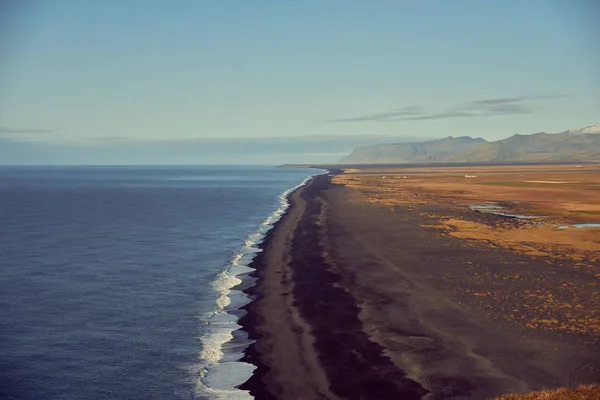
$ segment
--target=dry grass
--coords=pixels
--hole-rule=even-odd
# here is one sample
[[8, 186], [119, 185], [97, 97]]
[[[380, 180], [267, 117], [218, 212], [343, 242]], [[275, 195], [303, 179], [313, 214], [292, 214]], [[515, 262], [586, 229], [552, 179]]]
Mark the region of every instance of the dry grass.
[[458, 238], [484, 241], [534, 256], [547, 256], [559, 258], [567, 258], [575, 260], [589, 260], [592, 264], [600, 260], [600, 228], [574, 229], [558, 229], [551, 225], [516, 227], [493, 227], [481, 223], [453, 218], [440, 217], [440, 228], [444, 228], [450, 235]]
[[581, 386], [572, 389], [566, 388], [562, 388], [551, 390], [544, 390], [522, 395], [508, 395], [500, 397], [494, 400], [600, 400], [600, 386], [594, 385], [589, 385], [585, 386]]
[[[409, 210], [423, 215], [422, 227], [437, 230], [440, 234], [459, 238], [471, 245], [506, 248], [514, 252], [533, 256], [540, 262], [564, 267], [567, 273], [558, 284], [556, 278], [542, 269], [533, 274], [525, 265], [518, 265], [493, 273], [473, 260], [465, 260], [470, 276], [463, 283], [468, 302], [485, 311], [493, 309], [507, 321], [529, 329], [565, 334], [581, 334], [597, 338], [600, 333], [600, 296], [596, 295], [600, 284], [600, 228], [583, 228], [557, 229], [556, 225], [591, 222], [600, 222], [600, 167], [555, 166], [546, 171], [536, 167], [488, 167], [473, 172], [466, 168], [444, 168], [368, 171], [348, 170], [334, 178], [335, 183], [342, 184], [361, 193], [354, 201], [371, 203], [394, 210]], [[492, 216], [470, 210], [468, 205], [481, 205], [493, 202], [505, 208], [500, 211], [512, 214], [545, 216], [529, 222]], [[546, 182], [570, 182], [559, 184]], [[464, 178], [474, 175], [478, 178]]]
[[482, 204], [489, 201], [511, 202], [516, 214], [545, 216], [561, 224], [594, 222], [600, 210], [600, 167], [595, 165], [581, 166], [565, 165], [561, 166], [480, 167], [424, 168], [376, 170], [372, 169], [361, 171], [355, 169], [346, 170], [344, 174], [335, 178], [337, 182], [358, 186], [385, 189], [403, 190], [424, 195], [430, 195], [442, 200], [465, 204]]
[[503, 213], [543, 217], [535, 221], [545, 221], [545, 226], [510, 226], [496, 227], [458, 219], [441, 219], [442, 224], [452, 236], [492, 243], [532, 255], [559, 257], [596, 262], [600, 259], [600, 228], [556, 229], [556, 225], [600, 222], [600, 168], [596, 166], [566, 166], [479, 167], [425, 168], [382, 170], [365, 170], [349, 169], [343, 174], [335, 177], [334, 182], [356, 189], [365, 195], [367, 202], [391, 208], [402, 208], [413, 209], [415, 205], [431, 202], [449, 203], [455, 205], [480, 205], [492, 202], [503, 205]]

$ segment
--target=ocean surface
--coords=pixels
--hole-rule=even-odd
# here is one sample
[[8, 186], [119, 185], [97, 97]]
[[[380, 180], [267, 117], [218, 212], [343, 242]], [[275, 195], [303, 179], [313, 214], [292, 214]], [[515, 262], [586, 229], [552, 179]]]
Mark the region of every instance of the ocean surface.
[[231, 288], [242, 281], [262, 237], [287, 207], [286, 197], [290, 190], [318, 171], [261, 167], [4, 167], [0, 168], [0, 398], [25, 400], [82, 399], [250, 399], [249, 393], [234, 388], [250, 376], [255, 367], [238, 361], [249, 341], [236, 323], [240, 306], [248, 302], [247, 296]]

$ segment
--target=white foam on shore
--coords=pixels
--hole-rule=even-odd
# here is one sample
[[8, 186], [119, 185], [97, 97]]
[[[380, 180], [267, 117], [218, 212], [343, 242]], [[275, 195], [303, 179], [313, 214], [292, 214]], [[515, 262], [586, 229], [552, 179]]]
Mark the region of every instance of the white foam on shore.
[[[206, 332], [199, 338], [202, 348], [199, 355], [200, 361], [199, 367], [196, 371], [195, 395], [199, 398], [218, 399], [252, 399], [251, 393], [235, 388], [248, 380], [256, 367], [250, 364], [238, 361], [243, 355], [243, 350], [253, 341], [246, 339], [237, 339], [233, 342], [235, 331], [241, 328], [237, 323], [238, 318], [226, 311], [238, 309], [249, 302], [249, 298], [243, 293], [232, 289], [243, 281], [237, 276], [255, 270], [248, 266], [258, 252], [263, 251], [257, 247], [262, 243], [266, 234], [281, 217], [289, 207], [289, 195], [297, 189], [305, 185], [314, 175], [310, 175], [299, 184], [283, 192], [279, 197], [279, 207], [258, 226], [255, 232], [248, 235], [243, 245], [232, 258], [230, 262], [212, 283], [212, 287], [219, 296], [215, 301], [216, 306], [215, 310], [200, 317], [201, 322], [205, 324]], [[225, 357], [224, 349], [228, 343], [232, 343], [231, 349]]]

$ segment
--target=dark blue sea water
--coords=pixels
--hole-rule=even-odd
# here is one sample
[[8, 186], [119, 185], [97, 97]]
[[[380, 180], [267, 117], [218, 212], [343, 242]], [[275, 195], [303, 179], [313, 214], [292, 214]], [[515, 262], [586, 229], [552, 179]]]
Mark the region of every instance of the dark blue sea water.
[[246, 266], [256, 251], [255, 246], [285, 208], [285, 191], [299, 184], [316, 171], [255, 167], [0, 167], [0, 399], [217, 399], [249, 398], [248, 394], [234, 388], [252, 374], [253, 366], [237, 361], [248, 342], [244, 333], [238, 330], [233, 310], [249, 300], [241, 293], [230, 289], [241, 280], [236, 275], [250, 271]]

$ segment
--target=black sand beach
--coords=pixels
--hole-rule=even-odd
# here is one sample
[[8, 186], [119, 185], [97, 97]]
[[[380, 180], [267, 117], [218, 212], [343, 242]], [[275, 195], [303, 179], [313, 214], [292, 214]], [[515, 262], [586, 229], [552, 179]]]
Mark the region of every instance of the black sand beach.
[[[588, 333], [560, 333], [536, 331], [506, 321], [502, 312], [508, 308], [518, 308], [522, 292], [541, 285], [584, 282], [586, 276], [546, 262], [541, 258], [518, 254], [502, 248], [492, 248], [441, 235], [433, 229], [423, 228], [427, 221], [426, 213], [439, 211], [440, 204], [422, 204], [410, 209], [392, 210], [362, 201], [358, 192], [331, 183], [328, 175], [320, 175], [290, 196], [291, 208], [261, 244], [264, 251], [254, 259], [256, 285], [246, 291], [256, 298], [246, 308], [248, 312], [240, 322], [256, 342], [248, 348], [245, 359], [259, 367], [253, 377], [242, 386], [259, 399], [486, 399], [506, 393], [522, 393], [541, 388], [597, 382], [600, 374], [600, 352], [597, 338]], [[475, 304], [469, 290], [494, 291], [494, 280], [473, 279], [483, 271], [492, 276], [518, 270], [523, 277], [498, 291], [498, 296], [481, 296]]]

